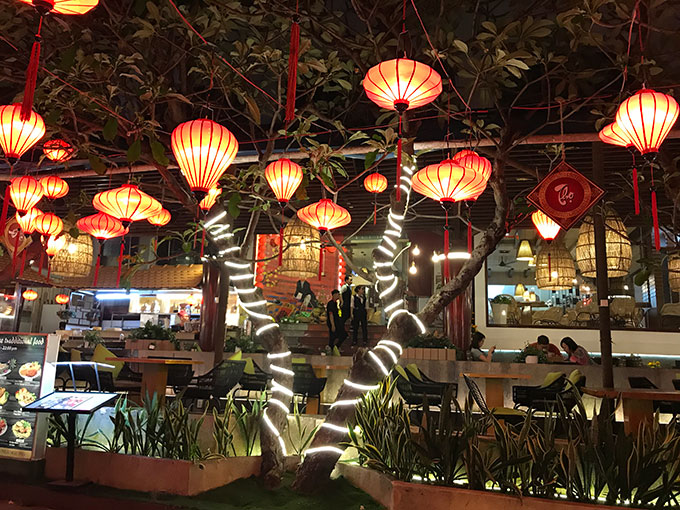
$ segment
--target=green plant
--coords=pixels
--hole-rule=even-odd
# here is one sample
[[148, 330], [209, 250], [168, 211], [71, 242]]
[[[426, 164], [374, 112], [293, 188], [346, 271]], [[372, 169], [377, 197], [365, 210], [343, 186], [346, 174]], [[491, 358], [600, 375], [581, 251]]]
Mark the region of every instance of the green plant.
[[455, 348], [448, 337], [431, 334], [424, 334], [413, 337], [407, 342], [406, 347], [415, 348], [440, 348], [453, 349]]
[[176, 349], [179, 350], [180, 346], [178, 341], [174, 332], [150, 321], [147, 321], [143, 327], [137, 328], [130, 332], [130, 338], [140, 340], [144, 339], [153, 340], [167, 340], [171, 341]]
[[226, 352], [235, 352], [239, 350], [245, 353], [252, 353], [257, 351], [257, 346], [253, 340], [252, 336], [243, 335], [239, 334], [240, 335], [233, 337], [228, 335], [226, 339], [225, 337], [224, 350]]
[[502, 295], [498, 295], [491, 299], [491, 303], [494, 304], [502, 304], [509, 305], [513, 303], [513, 299], [511, 297], [504, 295], [500, 294]]
[[[313, 439], [320, 426], [318, 425], [313, 426], [309, 423], [303, 423], [305, 421], [299, 411], [299, 407], [297, 401], [294, 401], [293, 414], [292, 420], [289, 416], [288, 425], [286, 431], [288, 438], [288, 442], [291, 446], [293, 454], [300, 456], [307, 448]], [[295, 429], [295, 433], [293, 435], [293, 428]]]
[[514, 357], [514, 363], [525, 363], [528, 356], [538, 356], [538, 363], [548, 363], [546, 352], [536, 347], [530, 346], [532, 345], [528, 345]]
[[[266, 402], [266, 394], [262, 392], [259, 398], [249, 401], [249, 408], [242, 404], [239, 409], [234, 402], [233, 417], [234, 415], [235, 425], [239, 432], [244, 445], [244, 455], [251, 456], [255, 450], [255, 446], [259, 438], [259, 428], [262, 415]], [[237, 454], [232, 442], [232, 450], [235, 456]]]
[[101, 344], [103, 341], [99, 332], [95, 330], [86, 330], [83, 336], [83, 340], [91, 345], [95, 346]]
[[215, 442], [215, 454], [226, 457], [233, 452], [233, 442], [234, 436], [231, 428], [234, 415], [234, 405], [231, 394], [227, 400], [224, 409], [221, 414], [215, 407], [213, 410], [213, 438]]

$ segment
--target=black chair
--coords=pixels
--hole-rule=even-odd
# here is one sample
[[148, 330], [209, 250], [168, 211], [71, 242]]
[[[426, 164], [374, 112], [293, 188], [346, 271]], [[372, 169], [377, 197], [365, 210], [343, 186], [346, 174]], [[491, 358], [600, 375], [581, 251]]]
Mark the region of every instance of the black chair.
[[94, 365], [87, 365], [73, 364], [68, 367], [66, 372], [60, 378], [62, 382], [62, 391], [73, 390], [73, 382], [85, 384], [81, 391], [95, 391], [116, 392], [113, 377], [113, 373], [109, 371], [95, 370]]
[[[676, 415], [680, 414], [680, 402], [659, 401], [655, 400], [653, 402], [653, 408], [661, 413]], [[632, 376], [628, 378], [630, 387], [634, 389], [658, 389], [658, 387], [647, 378], [642, 376]], [[677, 389], [675, 381], [673, 381], [674, 387]]]
[[521, 421], [526, 417], [526, 413], [517, 409], [502, 407], [498, 407], [491, 409], [489, 409], [483, 396], [476, 382], [465, 374], [462, 375], [468, 388], [469, 393], [483, 414], [510, 421]]
[[[167, 386], [172, 387], [175, 394], [179, 393], [189, 385], [194, 376], [192, 365], [180, 364], [175, 365], [171, 364], [168, 367]], [[151, 359], [166, 359], [162, 356], [147, 356]], [[190, 360], [193, 358], [181, 357], [177, 357], [178, 360]]]
[[567, 376], [563, 373], [552, 373], [547, 375], [543, 384], [532, 386], [517, 385], [512, 387], [514, 408], [524, 407], [539, 411], [552, 411], [557, 409], [558, 400], [565, 390]]
[[302, 398], [298, 405], [299, 412], [304, 413], [306, 410], [307, 400], [311, 397], [320, 399], [320, 395], [325, 387], [327, 378], [318, 378], [315, 373], [311, 364], [303, 363], [292, 363], [292, 369], [294, 373], [293, 388], [294, 395]]
[[245, 365], [245, 361], [226, 360], [220, 363], [207, 373], [201, 376], [194, 377], [183, 391], [182, 396], [183, 400], [189, 401], [202, 400], [207, 400], [217, 407], [219, 411], [222, 410], [221, 399], [226, 397], [237, 386], [242, 375]]
[[449, 386], [452, 390], [452, 398], [457, 399], [458, 385], [455, 383], [443, 383], [435, 381], [426, 376], [424, 373], [420, 372], [420, 378], [417, 377], [407, 369], [404, 369], [402, 373], [396, 371], [394, 376], [396, 380], [397, 389], [408, 407], [415, 408], [421, 408], [426, 397], [429, 406], [441, 407], [443, 394]]
[[680, 391], [680, 379], [674, 379], [672, 382], [673, 385], [675, 390], [678, 391]]
[[250, 391], [260, 393], [266, 391], [269, 381], [272, 379], [273, 375], [263, 371], [255, 362], [251, 360], [254, 370], [254, 374], [243, 373], [239, 382], [240, 389], [247, 392], [247, 398], [250, 399]]

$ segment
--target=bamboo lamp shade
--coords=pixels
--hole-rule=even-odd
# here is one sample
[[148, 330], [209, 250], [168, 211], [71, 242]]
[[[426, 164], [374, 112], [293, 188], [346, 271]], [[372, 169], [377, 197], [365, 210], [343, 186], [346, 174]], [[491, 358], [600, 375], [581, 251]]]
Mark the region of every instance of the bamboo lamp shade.
[[93, 267], [94, 253], [92, 240], [89, 235], [81, 234], [77, 238], [73, 237], [69, 234], [64, 234], [65, 247], [56, 253], [51, 263], [51, 274], [64, 277], [84, 277], [89, 275]]
[[520, 242], [516, 256], [516, 260], [530, 262], [534, 257], [533, 250], [529, 241], [525, 239]]
[[669, 283], [671, 291], [676, 292], [680, 292], [680, 253], [677, 253], [670, 256], [668, 261], [668, 265]]
[[[617, 213], [612, 208], [606, 207], [605, 212], [605, 233], [607, 268], [609, 278], [616, 278], [628, 275], [632, 260], [632, 246], [625, 225]], [[580, 226], [578, 239], [575, 250], [575, 258], [582, 276], [594, 279], [597, 275], [595, 249], [595, 239], [593, 219], [592, 215], [587, 215]]]
[[0, 106], [0, 144], [6, 157], [17, 159], [37, 143], [45, 135], [45, 125], [41, 116], [32, 111], [30, 117], [26, 120], [20, 119], [21, 104]]
[[297, 278], [301, 280], [310, 279], [316, 276], [318, 271], [320, 242], [320, 234], [318, 230], [296, 217], [287, 222], [283, 232], [284, 246], [289, 246], [283, 254], [281, 267], [279, 271], [281, 275]]
[[572, 288], [576, 273], [574, 261], [571, 255], [564, 245], [559, 241], [553, 241], [551, 244], [543, 243], [537, 255], [536, 270], [536, 283], [538, 288], [546, 290], [567, 290]]

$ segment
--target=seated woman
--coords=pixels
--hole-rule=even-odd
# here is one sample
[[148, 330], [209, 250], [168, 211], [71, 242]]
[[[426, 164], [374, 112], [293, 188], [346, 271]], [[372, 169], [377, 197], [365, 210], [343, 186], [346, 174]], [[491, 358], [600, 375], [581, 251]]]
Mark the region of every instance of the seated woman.
[[593, 363], [588, 353], [585, 348], [579, 345], [570, 337], [566, 337], [562, 339], [560, 344], [567, 354], [570, 362], [580, 365], [588, 365]]
[[478, 331], [476, 331], [472, 336], [470, 350], [470, 358], [475, 361], [491, 362], [496, 347], [492, 346], [489, 348], [488, 353], [484, 353], [481, 349], [484, 343], [485, 335]]

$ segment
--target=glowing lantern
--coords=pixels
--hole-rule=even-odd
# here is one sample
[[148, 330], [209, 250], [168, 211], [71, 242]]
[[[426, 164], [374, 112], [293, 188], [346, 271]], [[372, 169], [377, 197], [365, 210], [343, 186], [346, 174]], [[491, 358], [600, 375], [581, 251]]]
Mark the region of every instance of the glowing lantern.
[[212, 188], [216, 186], [220, 178], [234, 159], [238, 150], [238, 142], [231, 132], [219, 124], [207, 119], [199, 119], [180, 124], [174, 129], [171, 139], [171, 147], [178, 164], [192, 191], [196, 192], [200, 198]]
[[44, 213], [41, 210], [34, 207], [30, 209], [24, 214], [16, 213], [16, 219], [23, 232], [26, 234], [32, 234], [35, 230], [35, 220]]
[[13, 204], [19, 212], [24, 213], [35, 206], [39, 202], [43, 196], [43, 190], [38, 180], [29, 176], [24, 176], [12, 179], [9, 189], [9, 193]]
[[549, 242], [555, 239], [560, 231], [560, 226], [541, 211], [537, 211], [533, 213], [531, 218], [538, 232], [543, 239]]
[[201, 210], [205, 211], [209, 211], [213, 207], [217, 200], [217, 199], [222, 192], [222, 188], [216, 187], [209, 190], [208, 194], [199, 202], [199, 206]]
[[[453, 156], [452, 160], [463, 167], [480, 173], [487, 182], [490, 177], [492, 172], [492, 164], [488, 159], [470, 150], [461, 150]], [[473, 200], [477, 198], [476, 196]]]
[[296, 191], [303, 179], [303, 173], [300, 165], [288, 159], [280, 159], [269, 164], [265, 170], [265, 178], [280, 204], [284, 204], [288, 202]]
[[[319, 230], [322, 235], [327, 231], [344, 226], [350, 223], [351, 217], [347, 210], [328, 199], [323, 199], [318, 202], [309, 205], [297, 211], [297, 216], [304, 222]], [[319, 254], [319, 269], [318, 276], [320, 281], [323, 267], [323, 247], [322, 245]]]
[[616, 116], [616, 123], [625, 133], [641, 154], [655, 154], [677, 120], [680, 109], [677, 102], [671, 96], [648, 89], [643, 89], [627, 99], [619, 106]]
[[633, 146], [633, 143], [625, 131], [615, 122], [605, 126], [598, 134], [601, 141], [608, 144], [627, 148]]
[[35, 230], [41, 234], [47, 236], [55, 236], [61, 233], [63, 229], [63, 222], [59, 217], [52, 213], [45, 213], [35, 217], [34, 224]]
[[38, 294], [35, 290], [31, 289], [26, 289], [22, 294], [23, 299], [27, 301], [33, 301], [37, 299], [38, 298]]
[[[81, 230], [100, 240], [99, 248], [94, 275], [93, 286], [97, 285], [99, 271], [101, 259], [101, 253], [104, 240], [124, 235], [129, 231], [120, 221], [113, 217], [103, 213], [98, 213], [80, 219], [76, 222], [76, 226]], [[120, 247], [124, 246], [123, 242]]]
[[20, 118], [21, 105], [19, 104], [0, 106], [0, 144], [6, 157], [12, 159], [19, 159], [23, 154], [37, 143], [45, 135], [45, 125], [41, 116], [32, 111], [29, 118], [25, 121]]
[[70, 159], [75, 153], [75, 148], [65, 141], [60, 139], [54, 139], [48, 141], [43, 144], [43, 154], [49, 159], [57, 163], [62, 163]]
[[383, 62], [369, 69], [363, 81], [364, 88], [369, 99], [381, 107], [396, 110], [399, 114], [399, 136], [397, 144], [397, 157], [396, 200], [400, 201], [401, 193], [400, 187], [401, 179], [402, 153], [402, 128], [401, 115], [406, 110], [423, 106], [435, 100], [442, 91], [442, 84], [440, 75], [427, 65], [411, 60], [403, 58], [398, 58], [393, 60]]
[[481, 173], [462, 166], [458, 163], [449, 159], [437, 164], [427, 166], [416, 173], [412, 179], [413, 190], [419, 193], [442, 203], [451, 203], [460, 201], [471, 200], [481, 194], [487, 185], [487, 181]]
[[375, 172], [368, 175], [364, 180], [364, 186], [367, 191], [374, 194], [374, 226], [377, 221], [377, 194], [384, 192], [387, 188], [388, 185], [387, 180], [384, 176], [377, 172]]
[[59, 294], [55, 296], [55, 302], [58, 304], [64, 305], [69, 303], [69, 296], [65, 294]]
[[43, 177], [39, 181], [45, 196], [50, 199], [56, 199], [65, 196], [69, 190], [69, 186], [66, 181], [57, 176], [52, 175], [52, 176]]
[[123, 186], [103, 192], [97, 193], [93, 199], [93, 204], [94, 208], [100, 211], [120, 220], [124, 224], [146, 219], [151, 216], [158, 214], [162, 208], [161, 204], [155, 199], [138, 188], [138, 186], [130, 184], [124, 184]]
[[98, 0], [20, 0], [21, 2], [32, 5], [41, 12], [49, 12], [66, 15], [81, 15], [86, 13], [93, 9], [98, 4]]
[[147, 221], [152, 225], [159, 227], [164, 226], [170, 222], [171, 216], [170, 212], [163, 207], [160, 212], [154, 215], [147, 218]]

